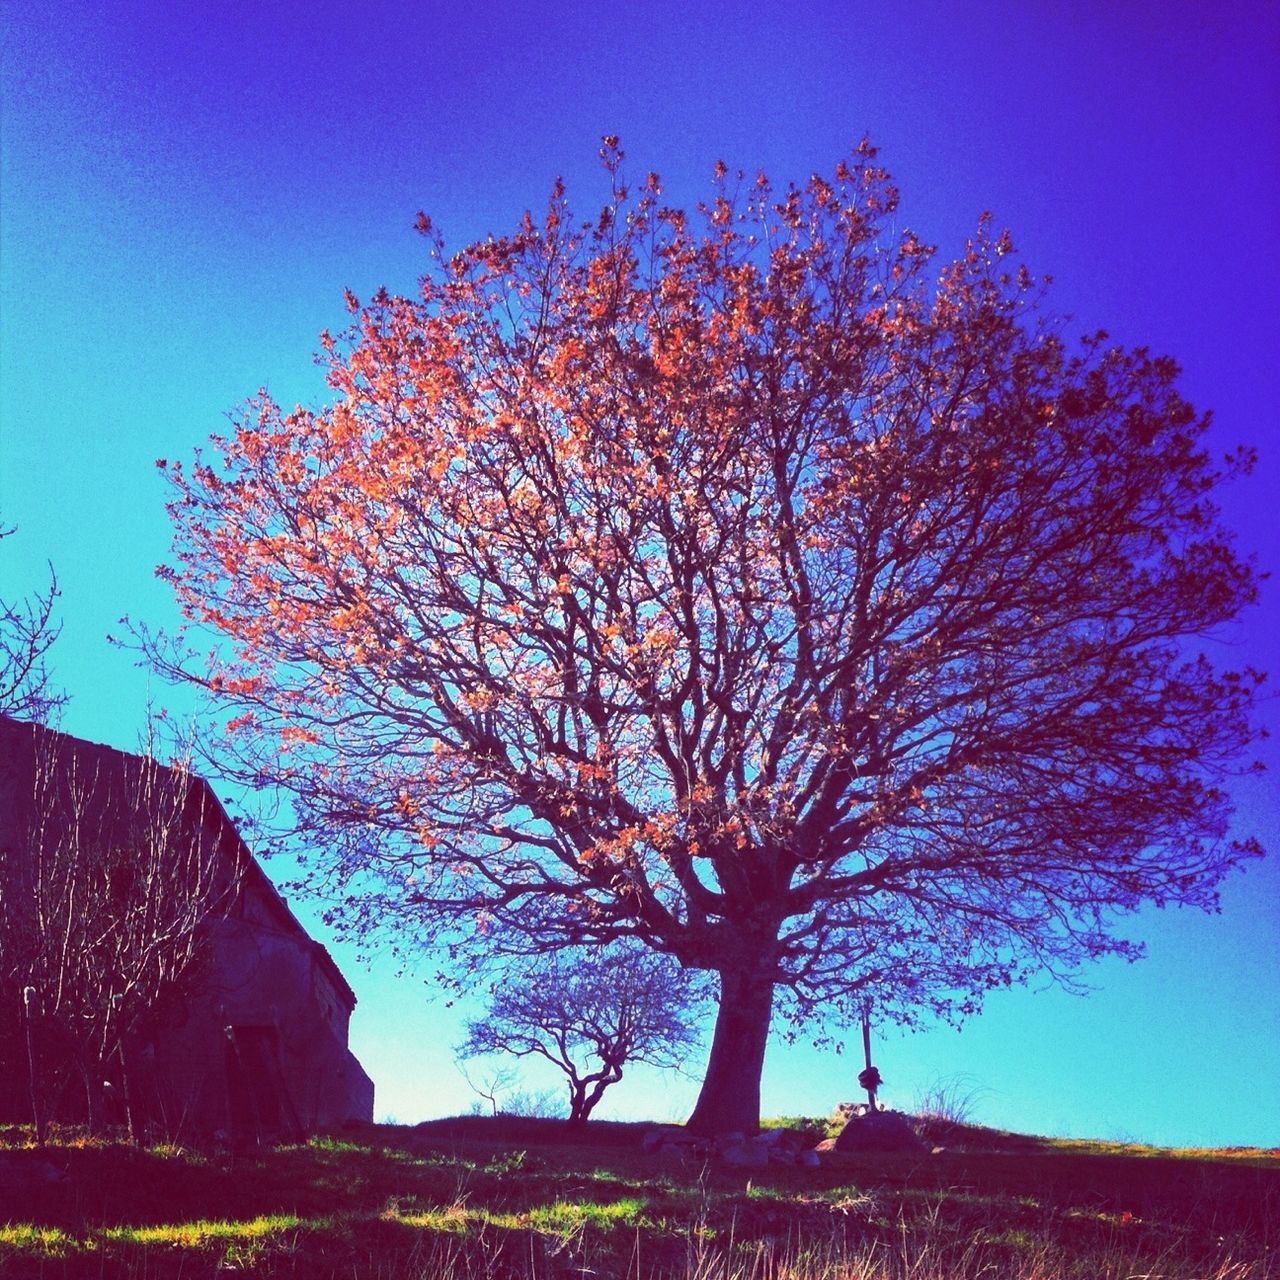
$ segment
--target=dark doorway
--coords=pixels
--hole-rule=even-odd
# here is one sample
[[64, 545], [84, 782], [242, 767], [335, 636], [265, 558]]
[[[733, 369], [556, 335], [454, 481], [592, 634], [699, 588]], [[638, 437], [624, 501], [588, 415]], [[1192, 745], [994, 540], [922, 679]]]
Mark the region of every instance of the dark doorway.
[[290, 1099], [280, 1059], [277, 1030], [271, 1026], [238, 1026], [227, 1028], [227, 1073], [229, 1118], [232, 1134], [237, 1140], [254, 1142], [297, 1137], [300, 1133], [300, 1126]]

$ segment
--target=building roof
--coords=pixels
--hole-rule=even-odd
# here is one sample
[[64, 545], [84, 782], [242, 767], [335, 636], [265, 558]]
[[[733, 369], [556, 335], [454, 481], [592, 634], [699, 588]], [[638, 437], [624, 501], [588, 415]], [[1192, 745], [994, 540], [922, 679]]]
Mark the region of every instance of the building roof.
[[[91, 767], [95, 778], [123, 778], [128, 762], [143, 762], [147, 757], [92, 742], [53, 729], [0, 715], [0, 841], [21, 822], [27, 804], [34, 793], [35, 769], [39, 749], [44, 745], [54, 748], [60, 761], [68, 754], [80, 765]], [[354, 1008], [357, 997], [326, 948], [310, 936], [243, 839], [207, 780], [181, 767], [151, 762], [171, 780], [187, 788], [184, 804], [189, 811], [201, 817], [211, 816], [217, 827], [217, 840], [234, 864], [242, 867], [245, 878], [256, 890], [281, 931], [303, 938], [349, 1008]]]

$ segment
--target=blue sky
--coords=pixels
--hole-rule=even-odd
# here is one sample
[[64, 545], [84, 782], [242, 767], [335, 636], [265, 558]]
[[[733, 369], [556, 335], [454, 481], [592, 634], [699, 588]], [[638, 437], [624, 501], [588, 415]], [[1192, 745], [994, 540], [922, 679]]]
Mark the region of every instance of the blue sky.
[[[620, 133], [633, 172], [660, 171], [673, 203], [699, 199], [717, 158], [785, 180], [827, 167], [868, 133], [904, 191], [900, 221], [951, 252], [988, 207], [1035, 270], [1053, 274], [1052, 310], [1177, 357], [1190, 398], [1215, 410], [1214, 448], [1250, 442], [1262, 451], [1258, 472], [1223, 497], [1228, 523], [1265, 568], [1280, 567], [1280, 239], [1280, 13], [1273, 4], [1021, 3], [674, 4], [303, 4], [9, 3], [0, 65], [0, 515], [20, 532], [0, 545], [0, 591], [11, 596], [40, 585], [52, 560], [64, 593], [56, 675], [71, 696], [64, 729], [126, 748], [135, 745], [147, 701], [183, 705], [105, 641], [121, 614], [166, 624], [173, 606], [152, 572], [169, 547], [157, 457], [185, 458], [261, 385], [283, 401], [318, 402], [324, 390], [311, 359], [320, 329], [343, 324], [342, 288], [411, 290], [425, 260], [412, 218], [425, 208], [456, 248], [542, 205], [557, 173], [583, 213], [606, 195], [596, 156], [601, 134]], [[1280, 1144], [1280, 860], [1273, 856], [1229, 881], [1221, 916], [1146, 913], [1132, 924], [1151, 952], [1140, 965], [1102, 964], [1085, 1000], [1043, 986], [999, 997], [967, 1029], [879, 1039], [887, 1100], [905, 1106], [934, 1081], [963, 1074], [979, 1092], [978, 1119], [1025, 1130], [1189, 1144]], [[451, 1064], [459, 1018], [422, 983], [335, 949], [361, 997], [352, 1041], [379, 1086], [379, 1112], [408, 1120], [465, 1109], [474, 1098]], [[855, 1093], [856, 1059], [775, 1042], [765, 1067], [765, 1112], [820, 1113]], [[602, 1114], [683, 1118], [697, 1081], [639, 1075], [608, 1094]], [[1270, 582], [1262, 603], [1229, 638], [1228, 660], [1279, 670], [1280, 591]], [[1237, 785], [1240, 829], [1280, 847], [1279, 752], [1264, 743], [1271, 776]]]

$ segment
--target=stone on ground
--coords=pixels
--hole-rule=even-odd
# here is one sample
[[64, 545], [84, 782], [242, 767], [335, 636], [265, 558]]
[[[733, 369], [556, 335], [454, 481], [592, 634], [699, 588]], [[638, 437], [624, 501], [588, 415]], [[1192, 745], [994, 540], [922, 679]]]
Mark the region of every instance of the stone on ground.
[[850, 1116], [844, 1128], [835, 1140], [834, 1150], [844, 1152], [864, 1152], [921, 1151], [926, 1148], [913, 1129], [908, 1117], [902, 1113], [890, 1110], [878, 1110]]

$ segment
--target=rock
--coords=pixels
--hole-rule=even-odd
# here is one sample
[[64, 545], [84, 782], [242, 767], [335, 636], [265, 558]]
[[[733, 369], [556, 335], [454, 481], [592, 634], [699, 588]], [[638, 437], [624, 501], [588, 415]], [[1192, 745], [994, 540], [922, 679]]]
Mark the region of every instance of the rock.
[[641, 1150], [647, 1154], [678, 1159], [683, 1162], [705, 1159], [716, 1152], [715, 1143], [703, 1135], [692, 1133], [679, 1125], [647, 1130], [641, 1137]]
[[663, 1129], [652, 1129], [645, 1132], [641, 1138], [641, 1150], [645, 1153], [652, 1153], [658, 1150], [671, 1139], [671, 1131]]
[[744, 1141], [738, 1145], [725, 1148], [720, 1154], [720, 1158], [723, 1163], [730, 1166], [754, 1168], [765, 1167], [769, 1162], [769, 1149], [755, 1141], [748, 1142]]
[[709, 1138], [676, 1126], [647, 1130], [641, 1137], [641, 1147], [644, 1153], [685, 1162], [715, 1157], [723, 1165], [745, 1168], [763, 1168], [772, 1163], [791, 1166], [801, 1163], [808, 1167], [818, 1167], [817, 1155], [803, 1151], [804, 1135], [784, 1130], [767, 1130], [751, 1138], [740, 1132], [728, 1132]]
[[[833, 1110], [831, 1118], [834, 1122], [847, 1122], [852, 1116], [860, 1116], [868, 1114], [872, 1109], [868, 1101], [848, 1101], [837, 1103]], [[879, 1112], [887, 1110], [886, 1105], [882, 1102], [877, 1102], [875, 1110]]]
[[820, 1167], [821, 1163], [817, 1150], [808, 1150], [800, 1153], [796, 1158], [796, 1164], [801, 1167], [808, 1168], [816, 1168]]
[[641, 1139], [641, 1150], [650, 1153], [661, 1150], [665, 1146], [673, 1146], [690, 1153], [698, 1153], [706, 1149], [709, 1144], [703, 1136], [692, 1133], [682, 1127], [672, 1126], [645, 1131]]
[[826, 1138], [816, 1144], [814, 1148], [814, 1152], [828, 1152], [835, 1149], [837, 1138]]
[[900, 1112], [885, 1110], [852, 1115], [835, 1141], [834, 1150], [842, 1152], [857, 1151], [863, 1152], [924, 1151], [925, 1147], [906, 1116]]

